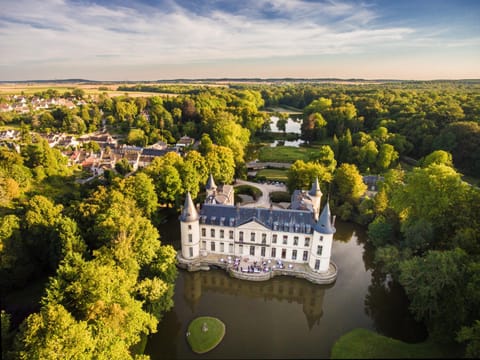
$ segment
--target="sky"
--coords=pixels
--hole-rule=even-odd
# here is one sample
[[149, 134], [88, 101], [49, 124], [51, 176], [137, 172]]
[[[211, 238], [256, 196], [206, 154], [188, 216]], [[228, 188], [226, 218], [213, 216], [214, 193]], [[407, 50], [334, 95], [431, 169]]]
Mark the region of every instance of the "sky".
[[210, 78], [285, 78], [394, 79], [415, 80], [480, 78], [480, 0], [223, 0], [0, 0], [0, 81], [45, 80], [78, 78], [101, 81], [143, 81]]

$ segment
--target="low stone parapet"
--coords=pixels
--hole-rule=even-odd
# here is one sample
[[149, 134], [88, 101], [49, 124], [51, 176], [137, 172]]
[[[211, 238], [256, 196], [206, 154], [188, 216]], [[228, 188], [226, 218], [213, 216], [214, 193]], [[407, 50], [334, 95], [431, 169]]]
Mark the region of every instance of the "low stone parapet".
[[245, 272], [240, 270], [236, 270], [231, 264], [217, 260], [219, 259], [207, 257], [202, 257], [190, 260], [182, 257], [179, 252], [177, 255], [177, 265], [181, 268], [190, 271], [209, 270], [212, 266], [226, 270], [229, 274], [231, 276], [238, 279], [252, 281], [265, 281], [277, 276], [291, 276], [306, 279], [306, 280], [316, 284], [331, 284], [335, 282], [338, 272], [336, 264], [331, 261], [328, 271], [325, 273], [319, 273], [315, 272], [306, 266], [290, 268], [286, 267], [273, 269], [269, 271], [251, 272]]

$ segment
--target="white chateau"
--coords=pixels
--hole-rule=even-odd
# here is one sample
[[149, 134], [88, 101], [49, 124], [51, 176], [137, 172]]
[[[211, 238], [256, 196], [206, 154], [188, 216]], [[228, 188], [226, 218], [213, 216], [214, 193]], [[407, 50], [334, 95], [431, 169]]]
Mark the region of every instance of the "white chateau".
[[317, 178], [309, 191], [295, 190], [292, 196], [290, 209], [259, 208], [235, 207], [233, 186], [225, 185], [220, 189], [215, 185], [214, 178], [210, 175], [206, 188], [207, 194], [205, 202], [202, 206], [195, 207], [188, 192], [180, 217], [181, 235], [181, 252], [177, 253], [178, 265], [192, 271], [206, 269], [213, 265], [224, 268], [234, 277], [250, 280], [266, 280], [276, 275], [288, 275], [302, 277], [315, 283], [326, 284], [335, 282], [337, 271], [336, 265], [330, 261], [333, 238], [335, 231], [328, 200], [320, 214], [320, 207], [322, 195]]

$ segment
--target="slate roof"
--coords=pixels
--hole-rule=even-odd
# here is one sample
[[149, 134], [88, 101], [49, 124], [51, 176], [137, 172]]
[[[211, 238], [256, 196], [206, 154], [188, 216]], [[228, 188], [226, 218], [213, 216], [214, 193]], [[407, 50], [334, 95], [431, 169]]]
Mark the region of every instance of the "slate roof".
[[147, 148], [143, 148], [142, 153], [143, 154], [141, 155], [154, 157], [159, 156], [164, 156], [170, 150], [164, 149]]
[[322, 195], [318, 180], [318, 178], [317, 176], [314, 182], [313, 181], [312, 187], [309, 193], [309, 194], [313, 196]]
[[300, 210], [309, 210], [307, 211], [313, 212], [313, 204], [309, 194], [305, 191], [299, 190], [295, 190], [292, 195], [291, 200], [291, 206], [290, 204], [291, 209]]
[[215, 187], [217, 187], [213, 178], [212, 174], [210, 174], [207, 182], [206, 187], [207, 190], [212, 190], [217, 188]]
[[200, 213], [200, 224], [218, 225], [229, 227], [236, 227], [254, 220], [267, 228], [275, 231], [279, 231], [305, 233], [309, 234], [313, 232], [313, 228], [315, 224], [312, 213], [308, 211], [299, 210], [283, 209], [252, 208], [213, 204], [203, 204]]
[[321, 214], [320, 215], [316, 228], [318, 232], [325, 234], [333, 234], [337, 231], [336, 230], [332, 225], [331, 220], [331, 214], [328, 201], [327, 202]]
[[193, 203], [190, 193], [188, 192], [185, 200], [184, 207], [182, 210], [180, 217], [180, 220], [184, 222], [188, 222], [195, 221], [198, 219], [198, 213]]

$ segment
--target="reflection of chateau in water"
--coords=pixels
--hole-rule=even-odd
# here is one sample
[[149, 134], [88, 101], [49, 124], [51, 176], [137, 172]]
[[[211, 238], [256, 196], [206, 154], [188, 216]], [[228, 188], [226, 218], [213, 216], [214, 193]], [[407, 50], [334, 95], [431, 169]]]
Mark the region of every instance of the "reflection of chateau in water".
[[306, 317], [309, 328], [310, 330], [314, 325], [318, 325], [323, 314], [323, 302], [325, 290], [334, 285], [320, 285], [313, 284], [305, 280], [282, 278], [274, 278], [266, 283], [243, 281], [229, 277], [226, 273], [222, 271], [213, 270], [206, 272], [186, 272], [184, 278], [184, 298], [190, 308], [194, 312], [202, 295], [202, 291], [210, 291], [223, 294], [231, 294], [245, 296], [249, 298], [257, 298], [267, 300], [273, 300], [292, 302], [303, 305], [303, 311]]

